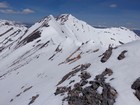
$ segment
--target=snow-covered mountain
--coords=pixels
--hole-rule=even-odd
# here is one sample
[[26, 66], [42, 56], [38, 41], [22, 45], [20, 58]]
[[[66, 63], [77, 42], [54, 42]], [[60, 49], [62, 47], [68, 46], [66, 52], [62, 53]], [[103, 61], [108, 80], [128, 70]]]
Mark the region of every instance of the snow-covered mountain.
[[139, 37], [133, 32], [128, 29], [123, 27], [117, 28], [107, 28], [103, 29], [95, 28], [80, 20], [79, 20], [71, 15], [65, 14], [56, 17], [51, 16], [46, 17], [29, 28], [22, 25], [17, 25], [12, 22], [3, 20], [0, 21], [0, 94], [0, 105], [139, 105], [140, 95], [140, 79], [139, 81], [140, 73], [139, 69], [140, 67], [140, 54], [139, 56], [140, 51], [139, 48], [140, 44]]

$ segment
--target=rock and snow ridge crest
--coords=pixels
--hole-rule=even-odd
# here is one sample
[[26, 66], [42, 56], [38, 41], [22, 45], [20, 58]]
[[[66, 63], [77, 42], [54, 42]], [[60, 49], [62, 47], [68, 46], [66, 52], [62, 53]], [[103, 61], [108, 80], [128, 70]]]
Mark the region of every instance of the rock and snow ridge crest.
[[60, 43], [64, 41], [68, 38], [72, 40], [76, 43], [78, 44], [88, 42], [94, 43], [100, 45], [107, 47], [108, 47], [110, 43], [112, 46], [116, 46], [133, 41], [139, 39], [136, 34], [128, 29], [123, 27], [117, 28], [107, 28], [103, 29], [95, 28], [87, 24], [86, 22], [79, 20], [70, 14], [62, 14], [62, 15], [55, 17], [54, 18], [51, 14], [47, 17], [36, 23], [28, 29], [27, 33], [24, 35], [22, 39], [23, 39], [29, 36], [33, 33], [39, 31], [40, 33], [40, 39], [44, 38], [51, 39], [55, 42], [53, 43]]
[[[87, 24], [86, 22], [79, 20], [70, 14], [62, 14], [62, 15], [55, 17], [51, 15], [50, 15], [47, 17], [46, 17], [29, 28], [28, 29], [26, 33], [22, 38], [23, 39], [29, 36], [33, 33], [38, 31], [42, 34], [43, 38], [45, 36], [52, 36], [48, 38], [52, 38], [55, 41], [59, 43], [67, 38], [69, 38], [74, 41], [75, 41], [75, 43], [91, 42], [105, 46], [108, 46], [110, 43], [113, 46], [121, 45], [121, 44], [125, 43], [138, 39], [137, 35], [135, 33], [124, 27], [114, 28], [116, 27], [102, 29], [96, 28], [93, 27]], [[18, 25], [14, 22], [5, 20], [1, 20], [0, 23], [2, 25], [6, 25], [19, 26], [21, 25]], [[56, 41], [56, 38], [61, 39], [60, 41]], [[48, 31], [49, 35], [44, 35], [44, 33], [47, 33]], [[55, 40], [54, 38], [52, 37], [55, 37]], [[58, 36], [57, 38], [56, 37], [57, 36]]]

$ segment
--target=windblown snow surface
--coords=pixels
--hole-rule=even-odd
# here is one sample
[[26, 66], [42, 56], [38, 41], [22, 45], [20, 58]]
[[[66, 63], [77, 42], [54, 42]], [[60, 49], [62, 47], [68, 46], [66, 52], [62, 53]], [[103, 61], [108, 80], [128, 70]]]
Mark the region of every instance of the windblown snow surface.
[[[81, 82], [80, 74], [81, 76], [81, 71], [77, 71], [71, 76], [60, 83], [60, 82], [64, 76], [82, 65], [89, 64], [90, 66], [86, 68], [86, 72], [90, 73], [91, 77], [86, 80], [90, 81], [94, 80], [96, 76], [101, 74], [107, 67], [112, 70], [113, 74], [109, 76], [106, 76], [105, 82], [115, 89], [117, 93], [114, 105], [140, 105], [139, 99], [134, 95], [134, 91], [131, 87], [135, 80], [140, 77], [140, 50], [139, 48], [140, 44], [139, 37], [134, 33], [128, 29], [123, 27], [117, 28], [107, 28], [103, 29], [95, 28], [82, 21], [77, 19], [71, 15], [64, 14], [57, 17], [49, 16], [36, 23], [29, 28], [20, 25], [16, 25], [11, 22], [2, 20], [0, 22], [0, 105], [66, 105], [70, 105], [67, 100], [63, 101], [64, 97], [68, 96], [67, 92], [58, 95], [54, 94], [58, 87], [69, 87], [73, 88], [75, 83]], [[109, 45], [113, 47], [111, 56], [104, 62], [100, 62], [104, 54], [103, 53], [107, 50]], [[118, 57], [125, 49], [124, 59], [118, 60]], [[102, 92], [102, 87], [99, 87], [97, 90], [100, 95]], [[88, 86], [89, 84], [88, 82], [84, 87]], [[113, 105], [111, 104], [103, 104], [106, 105]], [[92, 105], [91, 103], [86, 105]], [[103, 105], [102, 103], [97, 105]]]

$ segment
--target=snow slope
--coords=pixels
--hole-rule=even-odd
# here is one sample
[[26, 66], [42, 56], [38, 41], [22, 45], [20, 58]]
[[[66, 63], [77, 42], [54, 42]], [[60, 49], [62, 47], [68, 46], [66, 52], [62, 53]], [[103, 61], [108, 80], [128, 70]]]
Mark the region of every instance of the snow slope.
[[[6, 25], [0, 25], [1, 34], [4, 33], [4, 34], [0, 36], [1, 46], [0, 48], [4, 48], [0, 53], [0, 94], [0, 105], [62, 105], [62, 99], [68, 95], [66, 94], [62, 95], [56, 95], [54, 94], [58, 86], [69, 86], [74, 87], [74, 84], [81, 81], [80, 76], [81, 71], [76, 72], [75, 75], [66, 80], [57, 86], [57, 85], [65, 75], [74, 70], [76, 66], [80, 67], [81, 64], [89, 64], [91, 65], [85, 70], [90, 73], [91, 77], [87, 80], [93, 80], [96, 76], [100, 74], [107, 68], [112, 69], [113, 75], [107, 77], [106, 82], [110, 84], [113, 88], [114, 87], [118, 94], [114, 105], [139, 105], [140, 103], [133, 93], [135, 91], [131, 89], [131, 86], [136, 79], [140, 76], [140, 70], [139, 72], [140, 64], [139, 56], [140, 51], [139, 48], [140, 44], [139, 37], [134, 34], [133, 32], [128, 29], [124, 28], [112, 28], [100, 29], [92, 27], [86, 23], [82, 21], [77, 19], [71, 15], [64, 14], [57, 17], [49, 16], [36, 23], [28, 29], [24, 26]], [[108, 47], [110, 45], [117, 48], [112, 50], [111, 57], [104, 63], [101, 62], [102, 55]], [[121, 60], [116, 59], [120, 53], [126, 49], [125, 58]], [[10, 34], [14, 32], [20, 28], [21, 32], [13, 35]], [[9, 38], [11, 38], [13, 45], [9, 40], [8, 44], [3, 42]], [[65, 105], [69, 105], [66, 100], [63, 104]], [[103, 89], [100, 88], [98, 90], [100, 94]], [[8, 32], [5, 32], [12, 27], [14, 28]], [[70, 82], [74, 80], [71, 84]]]
[[16, 22], [5, 20], [0, 20], [0, 55], [4, 54], [9, 52], [10, 54], [11, 50], [14, 50], [13, 47], [14, 46], [18, 43], [19, 39], [26, 33], [27, 29], [25, 26], [14, 23]]

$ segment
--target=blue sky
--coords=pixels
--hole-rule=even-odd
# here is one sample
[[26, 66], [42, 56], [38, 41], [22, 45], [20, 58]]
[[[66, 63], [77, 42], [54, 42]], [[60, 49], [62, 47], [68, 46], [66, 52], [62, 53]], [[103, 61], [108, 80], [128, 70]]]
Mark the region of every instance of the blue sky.
[[57, 16], [64, 13], [71, 14], [79, 19], [83, 20], [90, 24], [91, 25], [112, 26], [124, 26], [130, 28], [136, 28], [140, 29], [140, 0], [0, 0], [0, 18], [3, 19], [13, 20], [22, 22], [27, 23], [33, 23], [42, 19], [42, 18], [51, 14], [55, 16]]

